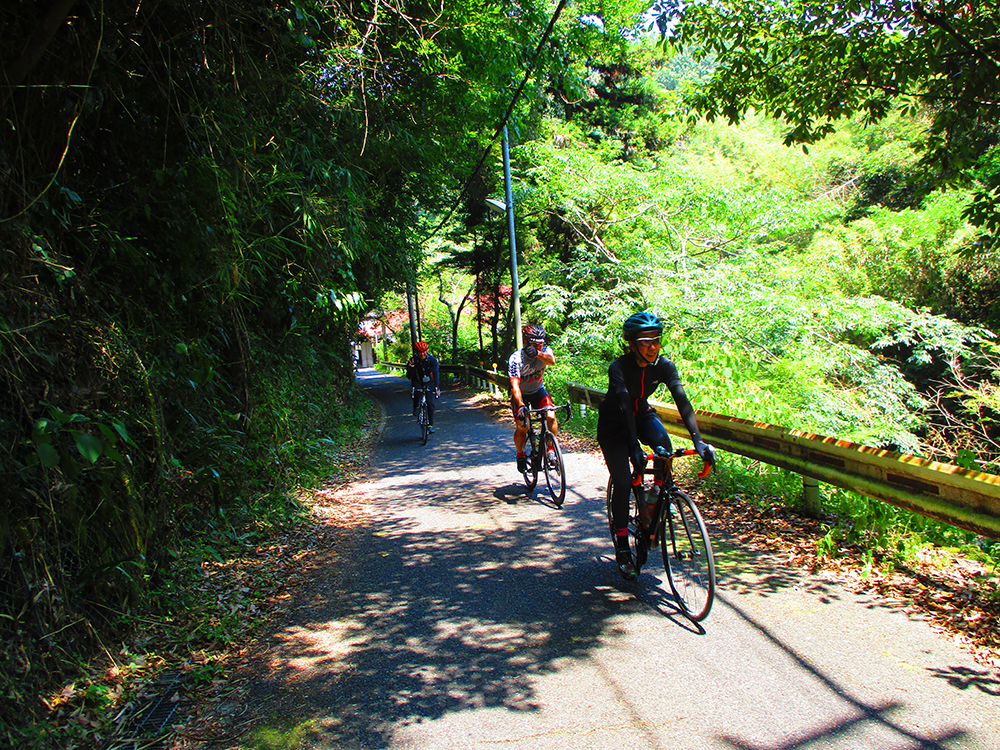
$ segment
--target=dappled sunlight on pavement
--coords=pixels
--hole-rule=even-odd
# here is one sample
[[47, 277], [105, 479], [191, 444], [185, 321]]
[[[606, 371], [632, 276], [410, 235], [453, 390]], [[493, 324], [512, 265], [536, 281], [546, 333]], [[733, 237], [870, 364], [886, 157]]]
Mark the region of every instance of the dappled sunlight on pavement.
[[995, 681], [905, 613], [867, 608], [859, 596], [768, 555], [748, 551], [718, 528], [720, 592], [709, 619], [697, 626], [679, 615], [656, 552], [634, 584], [620, 580], [612, 557], [603, 497], [606, 474], [599, 457], [566, 452], [568, 494], [564, 507], [554, 509], [543, 486], [528, 494], [514, 467], [510, 431], [485, 419], [478, 411], [455, 408], [460, 397], [447, 393], [436, 418], [441, 426], [426, 446], [419, 445], [403, 391], [386, 375], [378, 384], [389, 415], [381, 449], [367, 481], [354, 488], [366, 511], [349, 556], [333, 556], [285, 622], [275, 623], [266, 665], [250, 696], [266, 722], [295, 726], [304, 748], [446, 749], [451, 748], [736, 748], [751, 750], [963, 748], [993, 750], [1000, 746], [1000, 716]]

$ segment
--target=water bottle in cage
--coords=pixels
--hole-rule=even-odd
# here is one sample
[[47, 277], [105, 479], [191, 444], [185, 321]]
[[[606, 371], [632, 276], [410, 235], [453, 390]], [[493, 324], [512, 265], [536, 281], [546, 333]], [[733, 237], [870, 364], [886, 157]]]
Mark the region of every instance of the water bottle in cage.
[[656, 499], [663, 483], [663, 479], [655, 479], [650, 484], [645, 483], [639, 487], [639, 499], [638, 506], [641, 523], [643, 530], [649, 530], [655, 521], [654, 516]]

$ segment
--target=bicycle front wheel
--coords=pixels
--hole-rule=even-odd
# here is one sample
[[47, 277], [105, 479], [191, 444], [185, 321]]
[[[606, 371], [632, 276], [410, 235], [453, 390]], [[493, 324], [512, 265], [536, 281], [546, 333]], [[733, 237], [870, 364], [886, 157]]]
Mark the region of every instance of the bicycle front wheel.
[[691, 620], [697, 622], [702, 620], [709, 614], [714, 598], [716, 579], [714, 556], [706, 527], [694, 501], [682, 490], [674, 489], [669, 498], [669, 505], [664, 513], [660, 530], [661, 551], [670, 586], [683, 613]]
[[421, 434], [421, 443], [426, 446], [429, 434], [429, 422], [426, 404], [421, 404], [418, 413], [418, 422], [420, 426]]
[[528, 455], [527, 468], [523, 475], [525, 484], [528, 491], [533, 491], [537, 484], [538, 472], [539, 467], [536, 458], [536, 438], [533, 431], [529, 431], [526, 448], [528, 449], [527, 454]]
[[555, 436], [547, 431], [544, 436], [544, 467], [547, 485], [554, 504], [559, 507], [563, 504], [566, 490], [565, 483], [565, 471], [560, 446]]

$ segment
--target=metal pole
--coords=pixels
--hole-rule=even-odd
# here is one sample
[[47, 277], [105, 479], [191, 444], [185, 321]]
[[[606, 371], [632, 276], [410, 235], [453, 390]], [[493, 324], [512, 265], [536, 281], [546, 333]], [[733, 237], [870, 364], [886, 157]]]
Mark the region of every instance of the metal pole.
[[408, 280], [406, 284], [410, 331], [411, 335], [411, 348], [418, 341], [417, 334], [416, 322], [415, 318], [413, 282]]
[[511, 262], [512, 288], [512, 302], [514, 323], [517, 348], [519, 349], [523, 347], [519, 298], [519, 280], [518, 275], [513, 202], [510, 167], [508, 133], [506, 123], [503, 128], [503, 155], [505, 179], [506, 205], [508, 221]]

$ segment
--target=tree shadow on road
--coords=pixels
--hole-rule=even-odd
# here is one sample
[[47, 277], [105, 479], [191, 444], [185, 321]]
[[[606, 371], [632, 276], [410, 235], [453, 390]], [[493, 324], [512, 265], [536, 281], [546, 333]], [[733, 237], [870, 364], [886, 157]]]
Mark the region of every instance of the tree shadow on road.
[[906, 719], [895, 720], [892, 715], [905, 709], [904, 705], [890, 701], [866, 701], [856, 697], [832, 676], [814, 665], [736, 603], [736, 599], [727, 597], [722, 602], [774, 646], [787, 654], [800, 672], [808, 674], [843, 703], [847, 714], [844, 718], [803, 731], [795, 732], [781, 731], [782, 739], [772, 743], [752, 742], [731, 734], [721, 734], [717, 737], [728, 746], [742, 750], [801, 750], [828, 747], [842, 737], [859, 737], [851, 746], [864, 746], [864, 737], [879, 734], [892, 736], [892, 745], [885, 745], [883, 740], [871, 747], [892, 747], [898, 750], [947, 750], [968, 736], [968, 732], [959, 728], [947, 728], [936, 731], [915, 727]]
[[961, 690], [975, 688], [988, 695], [1000, 697], [1000, 679], [996, 674], [985, 669], [977, 669], [961, 666], [953, 666], [945, 668], [928, 670], [933, 676], [947, 680], [950, 685]]
[[[283, 712], [311, 718], [311, 731], [319, 747], [386, 747], [394, 725], [439, 718], [448, 712], [490, 707], [519, 712], [537, 711], [532, 684], [538, 677], [554, 670], [557, 659], [582, 659], [603, 640], [616, 637], [607, 630], [608, 618], [648, 607], [623, 589], [612, 563], [599, 564], [604, 545], [571, 525], [535, 520], [507, 533], [476, 526], [475, 499], [447, 497], [447, 482], [424, 485], [411, 502], [428, 503], [436, 528], [424, 528], [420, 522], [393, 517], [361, 542], [368, 550], [351, 569], [342, 568], [295, 610], [292, 622], [274, 633], [269, 672], [254, 691], [261, 702], [279, 699]], [[457, 519], [450, 529], [442, 518]]]
[[[610, 554], [603, 502], [580, 509], [591, 488], [573, 487], [565, 508], [537, 517], [519, 510], [538, 507], [514, 480], [498, 487], [495, 479], [464, 478], [463, 469], [497, 463], [497, 455], [512, 455], [509, 434], [474, 441], [450, 432], [449, 415], [440, 413], [440, 428], [428, 446], [396, 454], [373, 471], [373, 477], [391, 478], [396, 496], [406, 496], [407, 511], [383, 503], [370, 528], [358, 531], [358, 554], [348, 558], [330, 555], [328, 579], [315, 582], [290, 617], [272, 633], [267, 665], [251, 697], [258, 713], [304, 729], [313, 748], [390, 748], [397, 727], [439, 719], [448, 714], [486, 708], [531, 715], [543, 708], [535, 689], [540, 679], [565, 667], [566, 660], [585, 660], [621, 636], [620, 618], [656, 611], [695, 635], [706, 632], [680, 615], [668, 589], [651, 562], [637, 584], [622, 583]], [[849, 717], [767, 745], [753, 744], [735, 734], [716, 734], [720, 743], [748, 750], [787, 750], [824, 747], [824, 741], [869, 721], [891, 731], [904, 748], [942, 748], [965, 732], [952, 728], [934, 735], [917, 733], [892, 720], [895, 704], [860, 701], [740, 608], [738, 595], [751, 589], [763, 597], [803, 583], [801, 574], [774, 557], [745, 550], [715, 527], [712, 535], [719, 540], [721, 606], [732, 610], [848, 706]], [[837, 587], [818, 581], [804, 584], [824, 602], [837, 599]], [[411, 440], [398, 425], [389, 424], [385, 440]], [[502, 517], [503, 527], [483, 514], [514, 510]], [[428, 450], [433, 450], [434, 479], [427, 477]]]

